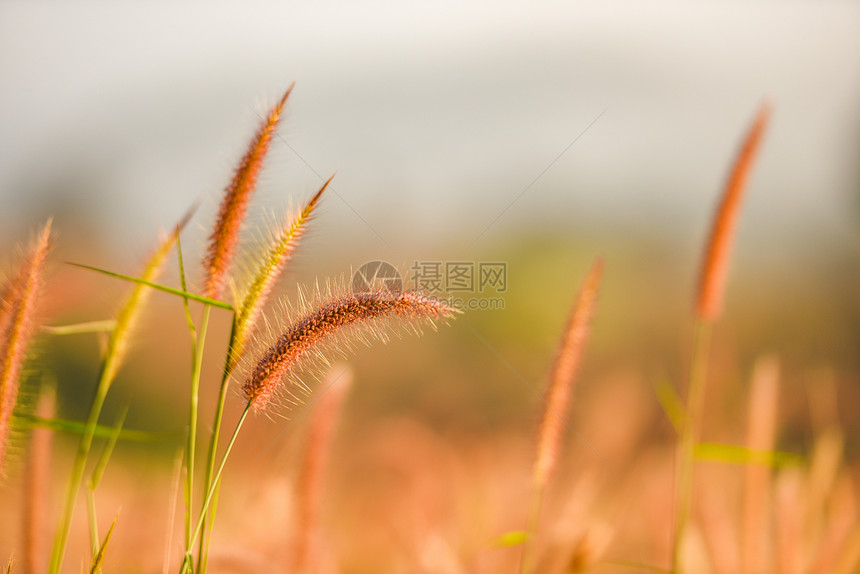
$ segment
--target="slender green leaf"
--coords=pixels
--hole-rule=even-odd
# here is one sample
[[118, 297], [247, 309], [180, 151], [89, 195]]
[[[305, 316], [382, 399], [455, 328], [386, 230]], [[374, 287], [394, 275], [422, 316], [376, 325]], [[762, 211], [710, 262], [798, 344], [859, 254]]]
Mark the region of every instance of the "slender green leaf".
[[89, 270], [112, 277], [150, 287], [157, 290], [188, 299], [211, 305], [211, 306], [233, 311], [234, 307], [228, 303], [198, 295], [185, 291], [142, 279], [101, 269], [96, 267], [70, 262], [67, 263], [70, 265]]
[[112, 331], [115, 327], [117, 322], [113, 319], [107, 320], [95, 321], [59, 326], [43, 326], [42, 329], [46, 332], [53, 335], [67, 335], [108, 332]]
[[93, 472], [89, 485], [90, 490], [96, 490], [106, 468], [117, 441], [121, 434], [128, 410], [128, 405], [126, 404], [119, 416], [110, 436], [109, 436], [103, 452]]
[[90, 574], [100, 574], [106, 550], [117, 522], [119, 515], [117, 515], [109, 529], [95, 557], [94, 558], [92, 566], [90, 570]]
[[683, 427], [685, 416], [685, 408], [674, 386], [668, 380], [662, 379], [656, 385], [654, 389], [658, 400], [664, 412], [677, 432], [681, 432]]
[[[180, 278], [181, 291], [188, 293], [183, 255], [180, 238], [177, 235], [177, 254]], [[190, 332], [193, 338], [195, 336], [196, 330], [190, 311], [188, 301], [189, 301], [188, 297], [183, 297], [183, 304], [186, 317]]]
[[[80, 435], [84, 433], [86, 425], [82, 422], [56, 418], [47, 418], [24, 414], [15, 414], [16, 425], [20, 425], [20, 428], [46, 428], [54, 431]], [[122, 430], [119, 435], [119, 440], [131, 442], [163, 442], [177, 440], [182, 433], [174, 432], [149, 432], [133, 430]], [[110, 438], [116, 432], [114, 428], [102, 425], [96, 425], [93, 437]]]
[[805, 459], [801, 455], [781, 451], [752, 449], [742, 446], [713, 443], [700, 443], [695, 446], [694, 455], [697, 460], [727, 463], [732, 464], [754, 464], [775, 467], [795, 466], [803, 464]]

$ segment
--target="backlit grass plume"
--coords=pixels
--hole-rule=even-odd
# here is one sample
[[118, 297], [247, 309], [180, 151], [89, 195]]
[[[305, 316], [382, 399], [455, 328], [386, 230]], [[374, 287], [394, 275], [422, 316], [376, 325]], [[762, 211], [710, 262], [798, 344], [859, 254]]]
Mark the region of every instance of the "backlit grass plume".
[[682, 574], [685, 569], [682, 558], [691, 519], [694, 487], [694, 451], [700, 439], [705, 405], [705, 392], [708, 373], [708, 354], [712, 326], [720, 314], [727, 275], [728, 259], [741, 201], [752, 166], [770, 116], [770, 107], [766, 102], [760, 108], [744, 140], [733, 166], [713, 221], [709, 238], [702, 261], [695, 312], [695, 332], [686, 401], [686, 414], [679, 438], [680, 450], [678, 459], [677, 502], [675, 516], [673, 548], [673, 571]]
[[267, 153], [271, 139], [279, 123], [283, 109], [292, 90], [291, 85], [281, 99], [271, 110], [250, 144], [225, 192], [219, 211], [204, 261], [205, 278], [204, 295], [217, 300], [221, 295], [227, 271], [235, 253], [239, 238], [239, 229], [245, 217], [251, 196], [256, 188], [257, 179]]
[[593, 265], [582, 287], [571, 311], [552, 366], [545, 409], [540, 426], [537, 457], [535, 463], [533, 479], [535, 487], [544, 488], [556, 464], [564, 422], [564, 417], [567, 412], [574, 378], [587, 337], [597, 297], [603, 270], [603, 261], [599, 258]]
[[38, 235], [27, 257], [3, 289], [4, 298], [0, 303], [0, 361], [0, 476], [2, 476], [6, 447], [11, 425], [12, 415], [18, 395], [20, 374], [30, 340], [34, 331], [36, 308], [42, 284], [42, 276], [50, 247], [52, 222], [49, 220]]
[[302, 362], [328, 340], [340, 334], [350, 326], [366, 327], [368, 332], [377, 337], [381, 336], [379, 320], [393, 317], [416, 322], [423, 321], [433, 324], [433, 319], [450, 318], [457, 310], [443, 302], [412, 291], [397, 293], [385, 290], [375, 292], [351, 293], [339, 296], [320, 306], [294, 323], [261, 357], [243, 386], [244, 395], [250, 406], [263, 410], [283, 379], [297, 368]]
[[[532, 536], [536, 531], [540, 516], [543, 493], [556, 464], [565, 422], [564, 418], [568, 409], [573, 382], [587, 337], [596, 302], [603, 271], [603, 261], [599, 258], [593, 265], [581, 288], [569, 315], [551, 368], [544, 410], [539, 429], [536, 457], [533, 472], [532, 492], [528, 516], [527, 532]], [[533, 542], [526, 541], [520, 561], [520, 573], [528, 572], [532, 569], [530, 552]]]
[[301, 238], [304, 234], [323, 193], [331, 181], [330, 177], [294, 218], [290, 220], [273, 240], [268, 251], [260, 261], [258, 268], [247, 288], [238, 309], [233, 336], [233, 344], [231, 360], [235, 363], [244, 348], [247, 337], [254, 325], [271, 291]]
[[765, 102], [760, 108], [740, 149], [722, 196], [719, 208], [713, 220], [710, 236], [702, 262], [697, 304], [697, 314], [702, 320], [713, 321], [717, 319], [721, 311], [727, 273], [730, 250], [742, 199], [751, 170], [770, 116], [770, 106]]

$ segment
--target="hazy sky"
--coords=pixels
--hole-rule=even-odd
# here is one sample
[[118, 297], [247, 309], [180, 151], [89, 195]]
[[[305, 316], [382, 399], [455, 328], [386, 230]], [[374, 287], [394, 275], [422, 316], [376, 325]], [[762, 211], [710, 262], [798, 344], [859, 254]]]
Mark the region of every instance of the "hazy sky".
[[420, 6], [401, 2], [229, 3], [4, 2], [0, 4], [0, 229], [29, 229], [50, 210], [107, 219], [110, 233], [146, 244], [156, 228], [170, 226], [195, 199], [202, 198], [209, 214], [264, 109], [294, 80], [297, 85], [260, 191], [273, 208], [308, 197], [323, 176], [338, 172], [324, 215], [329, 230], [393, 246], [405, 238], [478, 237], [488, 242], [528, 225], [603, 224], [698, 234], [708, 216], [740, 137], [763, 98], [771, 102], [775, 111], [744, 214], [745, 233], [754, 238], [763, 221], [811, 241], [854, 230], [860, 200], [860, 5], [855, 2], [629, 2], [561, 3], [435, 2]]

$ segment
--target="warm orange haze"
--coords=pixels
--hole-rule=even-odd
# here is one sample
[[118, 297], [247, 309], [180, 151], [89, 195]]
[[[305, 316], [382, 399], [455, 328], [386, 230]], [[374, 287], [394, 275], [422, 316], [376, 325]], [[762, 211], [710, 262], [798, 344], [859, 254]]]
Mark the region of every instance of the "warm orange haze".
[[[3, 516], [0, 548], [9, 558], [6, 572], [123, 571], [160, 572], [801, 572], [854, 572], [860, 564], [860, 514], [852, 405], [857, 406], [857, 370], [803, 362], [743, 345], [742, 323], [726, 323], [734, 309], [722, 309], [743, 194], [754, 194], [757, 150], [765, 145], [770, 106], [762, 106], [739, 144], [704, 247], [697, 288], [677, 323], [666, 313], [660, 331], [676, 331], [678, 357], [625, 357], [625, 335], [600, 327], [605, 318], [624, 330], [618, 298], [666, 281], [615, 275], [612, 256], [602, 256], [598, 240], [564, 257], [545, 252], [574, 284], [543, 281], [515, 293], [506, 274], [530, 257], [548, 257], [533, 247], [504, 261], [417, 262], [408, 270], [375, 260], [353, 270], [352, 277], [314, 283], [295, 294], [290, 271], [309, 227], [324, 235], [326, 221], [312, 215], [330, 198], [331, 177], [266, 237], [252, 230], [253, 191], [292, 87], [263, 119], [222, 198], [202, 260], [190, 261], [185, 246], [194, 243], [193, 209], [159, 240], [148, 259], [130, 275], [75, 260], [73, 265], [57, 260], [51, 248], [67, 234], [49, 223], [5, 265], [0, 312], [0, 440]], [[112, 317], [77, 292], [98, 294], [109, 284], [119, 284]], [[503, 304], [498, 310], [475, 302], [491, 295]], [[419, 342], [401, 336], [430, 329]], [[312, 253], [303, 262], [314, 273]]]

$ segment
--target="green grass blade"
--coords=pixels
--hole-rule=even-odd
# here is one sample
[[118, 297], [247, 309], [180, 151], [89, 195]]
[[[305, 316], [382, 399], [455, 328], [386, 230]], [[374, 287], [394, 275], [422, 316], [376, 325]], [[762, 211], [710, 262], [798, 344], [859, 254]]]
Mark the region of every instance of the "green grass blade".
[[[15, 414], [16, 425], [20, 425], [20, 428], [43, 428], [58, 432], [81, 435], [86, 431], [86, 425], [82, 422], [56, 418], [48, 418], [25, 414]], [[123, 429], [119, 434], [118, 439], [123, 441], [144, 443], [151, 442], [171, 442], [177, 440], [182, 434], [177, 432], [151, 432]], [[93, 437], [109, 439], [116, 430], [112, 427], [97, 424], [93, 431]]]
[[234, 307], [228, 303], [198, 295], [143, 279], [105, 270], [95, 267], [71, 262], [67, 262], [67, 264], [92, 271], [112, 277], [135, 283], [139, 285], [147, 286], [160, 291], [220, 308], [233, 311]]
[[681, 432], [683, 428], [686, 411], [683, 403], [674, 386], [668, 380], [662, 379], [657, 382], [654, 388], [659, 404], [677, 432]]
[[103, 563], [106, 550], [109, 543], [118, 519], [119, 515], [117, 515], [109, 529], [95, 557], [94, 558], [92, 566], [90, 570], [90, 574], [100, 574]]
[[70, 335], [92, 333], [98, 333], [109, 332], [115, 329], [116, 325], [116, 320], [111, 319], [107, 320], [95, 321], [59, 326], [43, 326], [42, 330], [47, 333], [53, 335]]
[[103, 475], [118, 439], [119, 439], [126, 417], [128, 410], [128, 405], [126, 405], [121, 412], [104, 448], [103, 452], [94, 470], [90, 480], [89, 487], [92, 491], [96, 489]]
[[698, 443], [695, 448], [694, 452], [696, 460], [747, 465], [751, 464], [768, 466], [774, 468], [803, 465], [805, 458], [798, 454], [781, 451], [752, 449], [741, 446], [716, 443]]

